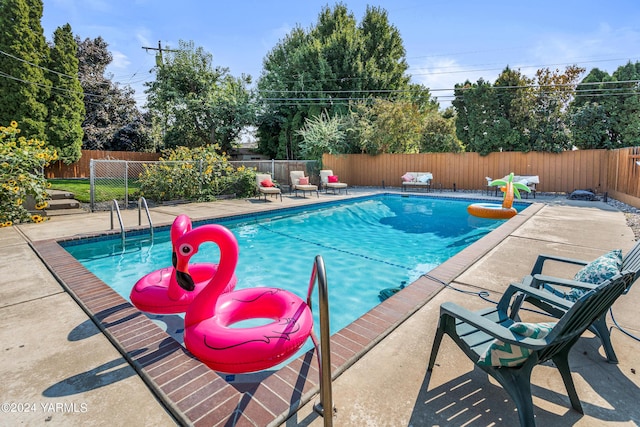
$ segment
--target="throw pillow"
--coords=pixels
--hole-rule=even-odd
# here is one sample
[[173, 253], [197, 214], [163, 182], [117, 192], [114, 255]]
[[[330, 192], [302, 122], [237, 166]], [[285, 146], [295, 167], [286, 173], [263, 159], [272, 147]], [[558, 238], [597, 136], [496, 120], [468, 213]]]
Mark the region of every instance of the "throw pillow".
[[409, 173], [406, 173], [401, 177], [404, 182], [412, 182], [414, 180], [414, 176], [413, 175]]
[[418, 182], [425, 183], [427, 183], [430, 179], [431, 178], [427, 175], [420, 175], [418, 179]]
[[[515, 345], [505, 343], [495, 338], [481, 356], [477, 363], [486, 366], [498, 366], [515, 367], [521, 365], [531, 355], [531, 350]], [[518, 335], [538, 339], [542, 339], [548, 335], [556, 324], [555, 322], [533, 323], [515, 322], [508, 329]]]
[[331, 183], [337, 183], [339, 182], [338, 177], [339, 176], [331, 175], [329, 176], [328, 177], [328, 182]]
[[265, 187], [274, 187], [274, 183], [269, 179], [266, 179], [260, 182], [260, 186]]
[[309, 178], [307, 177], [302, 177], [300, 178], [299, 179], [299, 185], [308, 185], [309, 183]]
[[[611, 278], [620, 271], [622, 264], [622, 254], [621, 250], [612, 250], [591, 262], [585, 266], [574, 275], [574, 280], [594, 284], [599, 284]], [[545, 289], [549, 290], [555, 294], [570, 301], [575, 302], [587, 292], [584, 289], [574, 288], [567, 292], [562, 292], [549, 285], [544, 285]]]

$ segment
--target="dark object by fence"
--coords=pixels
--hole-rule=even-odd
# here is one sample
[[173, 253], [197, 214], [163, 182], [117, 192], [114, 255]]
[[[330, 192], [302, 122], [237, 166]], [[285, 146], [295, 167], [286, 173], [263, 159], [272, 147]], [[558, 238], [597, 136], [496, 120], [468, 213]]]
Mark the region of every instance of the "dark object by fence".
[[575, 190], [571, 193], [569, 194], [567, 198], [571, 200], [599, 201], [599, 199], [591, 189], [587, 189], [585, 190]]

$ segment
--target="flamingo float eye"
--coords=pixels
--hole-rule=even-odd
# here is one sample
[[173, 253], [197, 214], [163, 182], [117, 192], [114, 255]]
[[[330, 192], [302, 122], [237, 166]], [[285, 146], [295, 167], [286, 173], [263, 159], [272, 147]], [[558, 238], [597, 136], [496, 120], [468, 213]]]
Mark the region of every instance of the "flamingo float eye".
[[184, 244], [179, 247], [179, 252], [183, 255], [188, 255], [192, 253], [193, 252], [193, 248], [191, 245], [187, 244]]

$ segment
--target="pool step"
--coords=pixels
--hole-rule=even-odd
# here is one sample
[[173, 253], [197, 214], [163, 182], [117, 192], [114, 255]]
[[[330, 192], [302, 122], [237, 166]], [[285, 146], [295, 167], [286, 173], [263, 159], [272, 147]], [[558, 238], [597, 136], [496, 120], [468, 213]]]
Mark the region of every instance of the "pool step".
[[46, 190], [49, 195], [48, 205], [45, 211], [48, 216], [78, 213], [84, 212], [79, 201], [75, 200], [73, 193], [67, 191], [55, 190]]

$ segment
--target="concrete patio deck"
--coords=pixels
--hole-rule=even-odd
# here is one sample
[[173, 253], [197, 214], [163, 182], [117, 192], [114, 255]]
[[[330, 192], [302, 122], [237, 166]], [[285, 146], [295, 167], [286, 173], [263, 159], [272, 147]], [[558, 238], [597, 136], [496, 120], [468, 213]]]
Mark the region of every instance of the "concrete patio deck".
[[[43, 224], [26, 224], [0, 229], [0, 278], [0, 329], [2, 386], [0, 390], [0, 425], [62, 425], [66, 426], [117, 425], [176, 425], [176, 421], [142, 379], [61, 286], [28, 245], [32, 241], [100, 233], [109, 229], [109, 212], [58, 216]], [[445, 337], [433, 373], [425, 372], [441, 302], [454, 301], [471, 309], [488, 305], [487, 301], [446, 288], [332, 382], [336, 409], [335, 426], [517, 425], [518, 419], [508, 395], [477, 368]], [[538, 253], [549, 253], [591, 260], [609, 249], [620, 248], [625, 252], [635, 244], [632, 230], [626, 226], [624, 215], [603, 202], [575, 202], [537, 197], [545, 205], [493, 249], [454, 280], [453, 287], [474, 291], [487, 290], [495, 301], [510, 282], [518, 281], [528, 273]], [[578, 414], [571, 408], [557, 369], [546, 365], [535, 368], [532, 381], [537, 425], [638, 425], [640, 421], [639, 343], [614, 328], [611, 336], [620, 361], [616, 366], [605, 362], [598, 340], [587, 333], [572, 350], [570, 364], [585, 414]], [[297, 198], [285, 195], [284, 201], [233, 200], [151, 208], [153, 224], [169, 224], [178, 213], [186, 213], [195, 220], [318, 202], [315, 197]], [[637, 285], [614, 305], [613, 312], [618, 324], [633, 334], [640, 335], [637, 306], [640, 289]], [[288, 426], [324, 424], [314, 411], [310, 402], [284, 423]], [[321, 195], [319, 202], [378, 191], [362, 188], [348, 196]], [[137, 224], [137, 211], [124, 211], [125, 225]], [[557, 275], [573, 274], [564, 268], [549, 271]]]

